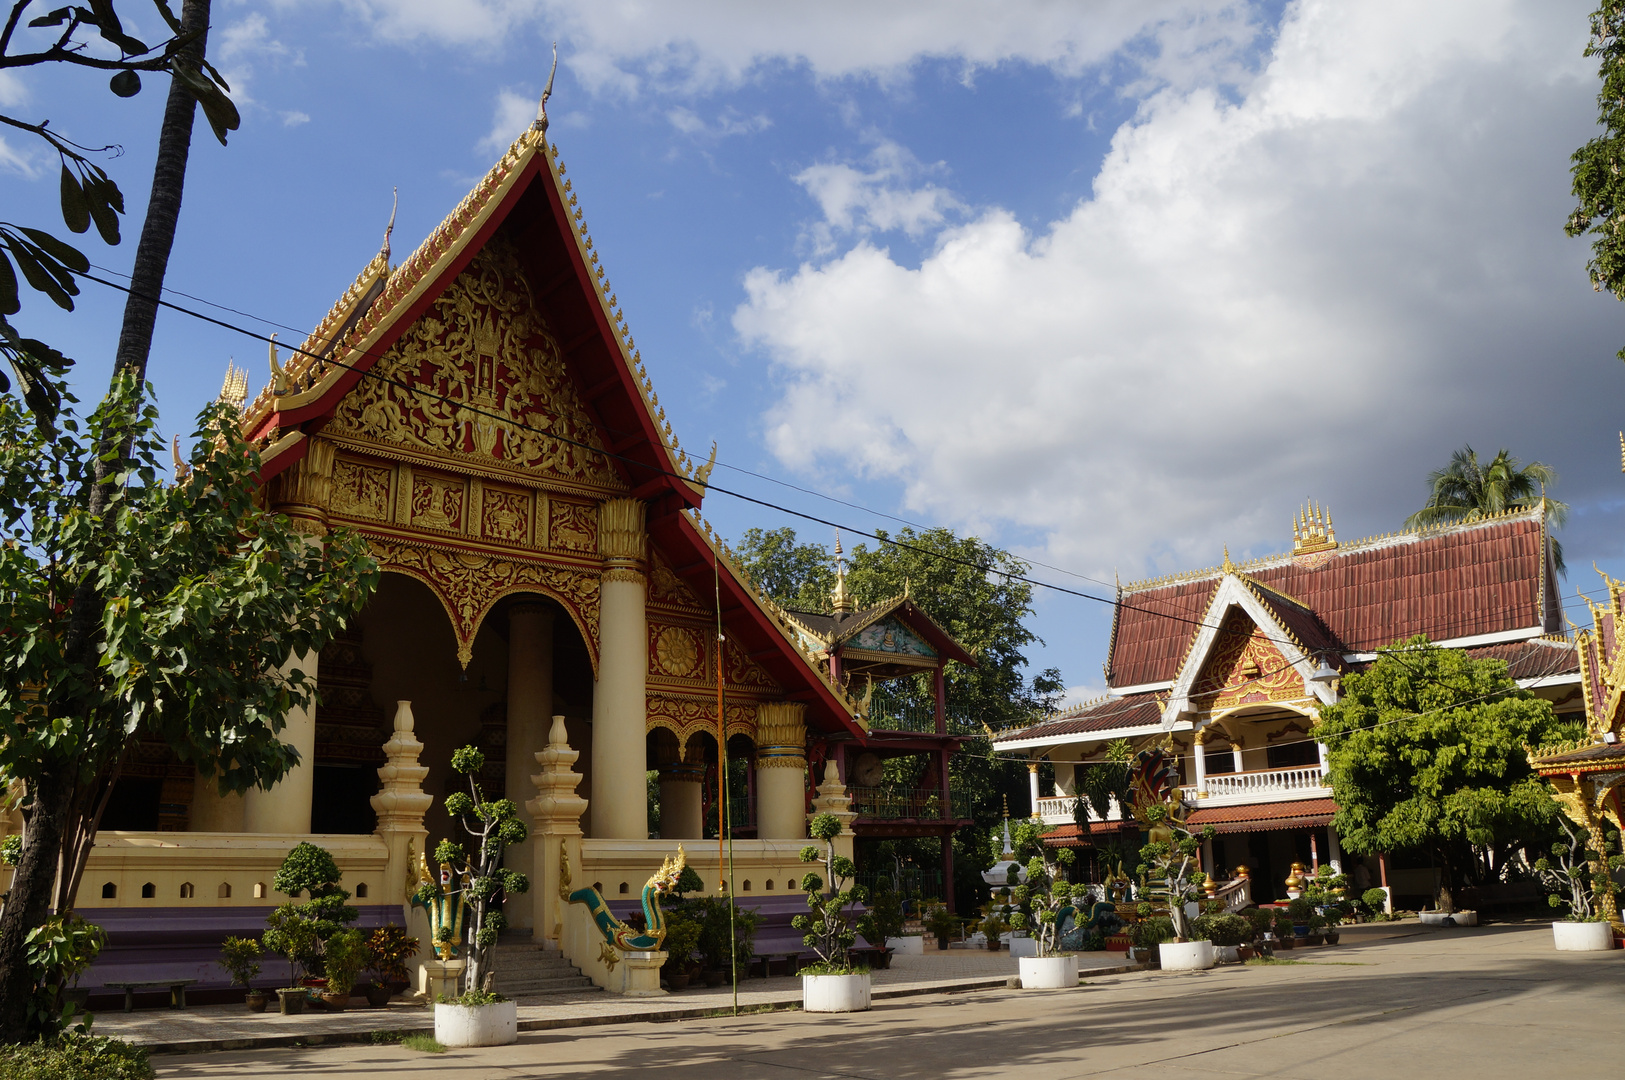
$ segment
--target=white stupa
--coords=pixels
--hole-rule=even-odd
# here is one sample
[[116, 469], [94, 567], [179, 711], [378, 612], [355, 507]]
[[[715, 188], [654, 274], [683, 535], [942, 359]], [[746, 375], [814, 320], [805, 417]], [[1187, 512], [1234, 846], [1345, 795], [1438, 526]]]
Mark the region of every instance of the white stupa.
[[1009, 886], [1009, 872], [1013, 867], [1017, 872], [1017, 881], [1024, 884], [1027, 879], [1027, 872], [1015, 858], [1010, 837], [1008, 809], [1008, 800], [1006, 796], [1003, 830], [1003, 849], [999, 861], [981, 875], [986, 883], [996, 891]]

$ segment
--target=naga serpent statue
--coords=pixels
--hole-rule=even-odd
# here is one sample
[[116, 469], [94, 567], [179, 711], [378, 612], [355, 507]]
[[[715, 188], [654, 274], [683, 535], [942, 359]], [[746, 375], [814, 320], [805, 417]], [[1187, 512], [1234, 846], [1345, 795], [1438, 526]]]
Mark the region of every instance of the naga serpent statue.
[[572, 891], [568, 855], [561, 845], [559, 895], [566, 901], [587, 906], [606, 943], [622, 951], [657, 951], [667, 935], [666, 919], [659, 902], [659, 895], [673, 891], [686, 865], [686, 854], [680, 844], [677, 853], [668, 857], [644, 885], [641, 896], [646, 928], [640, 931], [623, 923], [610, 912], [608, 903], [597, 889], [591, 886]]
[[453, 888], [454, 874], [450, 865], [442, 862], [438, 877], [431, 872], [426, 857], [420, 854], [418, 858], [417, 888], [410, 899], [412, 906], [423, 908], [430, 921], [432, 946], [438, 958], [444, 961], [457, 957], [462, 942], [467, 911], [466, 889], [469, 883], [468, 875], [464, 873], [456, 884], [460, 887]]
[[1086, 910], [1070, 905], [1058, 909], [1056, 916], [1058, 927], [1064, 927], [1069, 916], [1074, 920], [1072, 929], [1060, 934], [1061, 947], [1071, 949], [1081, 948], [1084, 942], [1093, 931], [1106, 935], [1115, 932], [1123, 925], [1114, 904], [1105, 900], [1097, 900], [1088, 904]]

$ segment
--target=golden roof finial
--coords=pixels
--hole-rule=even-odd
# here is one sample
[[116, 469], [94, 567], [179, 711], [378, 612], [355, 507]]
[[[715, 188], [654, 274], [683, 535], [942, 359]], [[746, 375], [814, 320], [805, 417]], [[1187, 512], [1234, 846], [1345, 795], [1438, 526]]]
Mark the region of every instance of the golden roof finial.
[[177, 483], [183, 482], [190, 476], [191, 468], [183, 459], [180, 450], [180, 437], [178, 434], [173, 437], [172, 454], [174, 470], [174, 478]]
[[269, 338], [269, 363], [271, 375], [271, 393], [278, 395], [287, 393], [289, 388], [287, 371], [279, 363], [276, 343], [277, 333], [272, 333]]
[[837, 617], [852, 613], [856, 608], [848, 591], [845, 574], [846, 570], [839, 530], [837, 530], [834, 551], [837, 575], [837, 580], [832, 593], [832, 608]]
[[1330, 511], [1312, 500], [1306, 499], [1304, 507], [1293, 520], [1293, 555], [1299, 555], [1335, 549], [1337, 545]]
[[398, 186], [392, 189], [393, 195], [392, 210], [383, 238], [381, 254], [384, 263], [387, 268], [391, 254], [391, 235], [395, 224], [398, 207]]
[[1221, 568], [1222, 572], [1227, 574], [1235, 572], [1237, 568], [1232, 562], [1228, 551], [1228, 547], [1226, 543], [1223, 552], [1223, 560]]
[[546, 113], [546, 105], [552, 93], [557, 65], [557, 44], [555, 40], [552, 45], [552, 65], [549, 78], [540, 99], [537, 115], [531, 126], [532, 131], [545, 135], [548, 128], [549, 123]]
[[241, 409], [247, 397], [247, 375], [246, 370], [238, 368], [233, 359], [228, 361], [228, 367], [218, 399], [222, 403]]

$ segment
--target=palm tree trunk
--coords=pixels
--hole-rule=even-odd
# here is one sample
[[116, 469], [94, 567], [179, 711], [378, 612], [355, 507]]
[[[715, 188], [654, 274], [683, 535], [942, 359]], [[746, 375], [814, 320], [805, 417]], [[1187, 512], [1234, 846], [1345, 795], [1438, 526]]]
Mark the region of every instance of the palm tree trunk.
[[[123, 324], [115, 358], [114, 378], [127, 373], [144, 382], [160, 297], [177, 228], [197, 101], [180, 80], [172, 78], [162, 123], [151, 194], [133, 265], [130, 292], [126, 301]], [[201, 30], [200, 36], [183, 50], [196, 62], [204, 58], [211, 0], [184, 0], [181, 16], [182, 34]]]

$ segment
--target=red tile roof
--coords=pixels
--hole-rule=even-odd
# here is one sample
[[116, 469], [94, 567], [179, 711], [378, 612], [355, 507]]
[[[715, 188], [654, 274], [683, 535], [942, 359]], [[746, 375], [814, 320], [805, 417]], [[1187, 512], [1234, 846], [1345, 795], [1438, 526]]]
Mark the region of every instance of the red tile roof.
[[[1559, 623], [1556, 583], [1543, 550], [1544, 527], [1538, 510], [1471, 523], [1347, 544], [1333, 551], [1298, 557], [1286, 555], [1256, 560], [1240, 568], [1248, 578], [1297, 602], [1270, 604], [1299, 636], [1317, 632], [1295, 608], [1305, 608], [1346, 651], [1367, 652], [1420, 633], [1437, 641], [1538, 627], [1555, 632]], [[1131, 686], [1171, 682], [1224, 571], [1215, 569], [1170, 582], [1126, 587], [1118, 604], [1109, 660], [1109, 686]]]
[[1328, 824], [1337, 807], [1331, 798], [1323, 798], [1214, 808], [1198, 809], [1187, 817], [1187, 827], [1197, 831], [1210, 824], [1219, 833], [1256, 832], [1287, 828], [1312, 827]]
[[1475, 659], [1500, 659], [1507, 661], [1509, 676], [1514, 679], [1531, 679], [1579, 673], [1579, 661], [1573, 641], [1541, 637], [1519, 642], [1511, 642], [1469, 647], [1463, 651]]
[[1070, 709], [1053, 718], [1016, 732], [1000, 733], [1000, 740], [1037, 738], [1088, 733], [1159, 724], [1165, 696], [1151, 693], [1140, 693], [1093, 701]]
[[1131, 822], [1116, 822], [1094, 823], [1089, 831], [1085, 833], [1077, 824], [1064, 824], [1044, 833], [1041, 839], [1046, 846], [1086, 846], [1084, 842], [1092, 838], [1104, 838], [1108, 835], [1122, 832], [1130, 828], [1138, 829], [1137, 823]]

